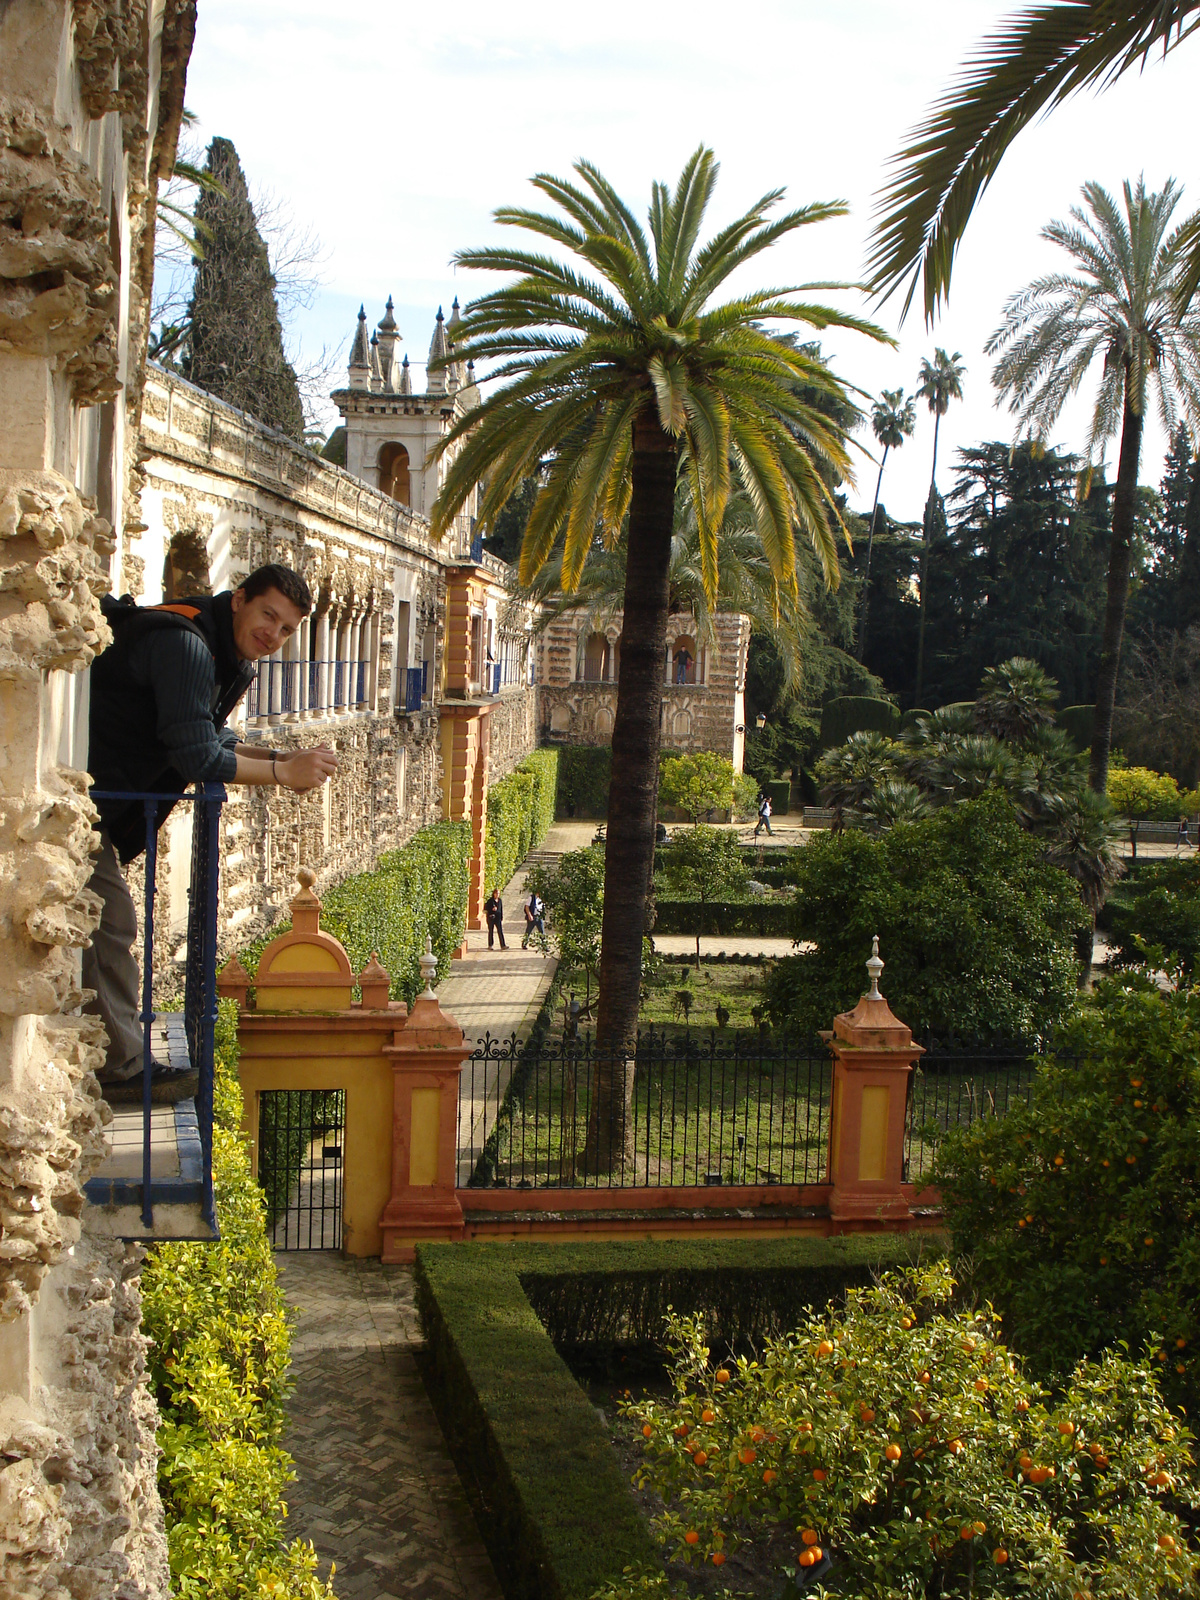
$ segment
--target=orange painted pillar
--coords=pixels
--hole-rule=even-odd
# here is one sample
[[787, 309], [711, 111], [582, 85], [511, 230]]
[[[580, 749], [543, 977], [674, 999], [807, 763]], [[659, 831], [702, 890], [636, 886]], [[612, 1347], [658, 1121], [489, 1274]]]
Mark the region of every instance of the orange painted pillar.
[[867, 965], [871, 986], [852, 1011], [835, 1017], [831, 1047], [834, 1057], [833, 1090], [829, 1144], [830, 1216], [834, 1223], [909, 1222], [910, 1208], [902, 1189], [903, 1153], [908, 1087], [913, 1065], [925, 1050], [913, 1042], [911, 1030], [894, 1016], [878, 987], [884, 964], [879, 957], [877, 935]]
[[442, 1011], [432, 986], [437, 964], [427, 939], [426, 955], [420, 959], [426, 990], [417, 998], [392, 1046], [385, 1050], [394, 1074], [391, 1196], [379, 1219], [384, 1263], [412, 1262], [416, 1242], [433, 1239], [462, 1239], [465, 1220], [457, 1193], [457, 1122], [459, 1075], [472, 1048], [458, 1025]]

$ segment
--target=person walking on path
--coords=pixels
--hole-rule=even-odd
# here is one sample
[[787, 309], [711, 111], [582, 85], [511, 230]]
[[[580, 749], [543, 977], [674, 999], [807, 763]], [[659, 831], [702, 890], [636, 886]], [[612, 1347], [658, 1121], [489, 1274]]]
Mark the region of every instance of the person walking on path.
[[499, 937], [499, 943], [502, 950], [507, 948], [503, 930], [503, 905], [498, 887], [493, 887], [491, 894], [485, 903], [485, 913], [488, 929], [488, 948], [492, 950], [495, 935]]
[[1188, 818], [1185, 814], [1180, 817], [1177, 836], [1176, 852], [1181, 845], [1189, 849], [1191, 844]]
[[524, 950], [528, 948], [529, 941], [535, 932], [544, 937], [545, 933], [544, 924], [544, 903], [534, 890], [525, 906], [526, 929], [521, 948]]
[[770, 820], [772, 812], [770, 797], [765, 793], [761, 796], [758, 808], [758, 821], [754, 830], [754, 836], [756, 839], [764, 826], [769, 837], [773, 834]]
[[[99, 845], [88, 887], [103, 902], [100, 922], [83, 954], [83, 985], [95, 994], [86, 1007], [102, 1017], [109, 1040], [106, 1063], [99, 1077], [106, 1099], [115, 1104], [141, 1100], [144, 1044], [138, 963], [131, 950], [137, 938], [137, 914], [122, 870], [147, 848], [144, 802], [120, 794], [161, 793], [154, 824], [160, 829], [178, 798], [191, 783], [214, 782], [280, 787], [303, 793], [326, 782], [338, 769], [335, 752], [324, 746], [287, 753], [241, 743], [224, 724], [254, 679], [253, 663], [278, 651], [312, 609], [311, 595], [303, 579], [286, 567], [271, 564], [254, 571], [236, 590], [142, 609], [128, 599], [103, 603], [114, 641], [94, 660], [90, 675], [89, 769], [95, 790], [117, 792], [117, 798], [98, 798]], [[152, 1099], [168, 1104], [196, 1093], [196, 1074], [152, 1062]]]

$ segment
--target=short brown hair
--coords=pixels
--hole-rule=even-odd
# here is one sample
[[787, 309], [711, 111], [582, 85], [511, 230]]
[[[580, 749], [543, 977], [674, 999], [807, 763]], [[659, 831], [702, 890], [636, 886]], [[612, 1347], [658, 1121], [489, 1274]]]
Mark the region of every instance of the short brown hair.
[[292, 570], [280, 564], [272, 563], [257, 568], [239, 586], [248, 600], [255, 598], [271, 589], [276, 589], [305, 615], [311, 612], [313, 603], [311, 593], [304, 579]]

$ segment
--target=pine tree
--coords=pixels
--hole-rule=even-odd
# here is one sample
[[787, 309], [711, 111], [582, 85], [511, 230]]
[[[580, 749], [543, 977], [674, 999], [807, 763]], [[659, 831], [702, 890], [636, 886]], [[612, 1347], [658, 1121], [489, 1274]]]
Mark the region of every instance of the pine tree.
[[1181, 553], [1185, 534], [1185, 523], [1192, 478], [1192, 454], [1190, 434], [1186, 425], [1181, 423], [1172, 437], [1170, 450], [1166, 459], [1164, 475], [1160, 483], [1162, 506], [1161, 531], [1161, 549], [1157, 554], [1159, 559], [1173, 566]]
[[218, 180], [220, 188], [201, 189], [194, 212], [205, 242], [203, 256], [196, 259], [192, 300], [189, 307], [190, 334], [179, 364], [186, 378], [207, 391], [298, 440], [303, 438], [304, 416], [295, 372], [286, 358], [268, 250], [262, 238], [236, 149], [229, 140], [215, 137], [208, 149], [205, 171]]

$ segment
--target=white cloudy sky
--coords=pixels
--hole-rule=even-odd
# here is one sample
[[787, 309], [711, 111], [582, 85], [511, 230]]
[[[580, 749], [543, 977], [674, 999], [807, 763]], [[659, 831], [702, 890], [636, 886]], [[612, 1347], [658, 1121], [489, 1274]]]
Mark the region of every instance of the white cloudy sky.
[[[468, 299], [482, 285], [449, 265], [454, 250], [493, 238], [492, 209], [534, 198], [526, 180], [537, 171], [563, 173], [581, 156], [594, 161], [643, 210], [653, 178], [672, 179], [699, 141], [712, 145], [723, 165], [712, 213], [713, 230], [769, 188], [785, 186], [792, 201], [845, 198], [851, 216], [804, 231], [754, 268], [761, 281], [860, 277], [872, 206], [889, 156], [950, 78], [974, 41], [1014, 7], [996, 0], [743, 0], [740, 5], [613, 0], [601, 8], [543, 0], [463, 0], [441, 6], [388, 0], [202, 0], [187, 95], [203, 134], [232, 138], [250, 178], [288, 201], [298, 221], [315, 225], [327, 247], [322, 289], [294, 331], [308, 349], [347, 343], [361, 299], [374, 323], [391, 291], [410, 358], [425, 357], [437, 303]], [[1079, 100], [1021, 137], [980, 208], [959, 259], [950, 306], [931, 330], [913, 314], [899, 331], [890, 305], [876, 314], [902, 341], [895, 351], [849, 336], [828, 345], [843, 376], [867, 390], [914, 386], [920, 358], [938, 345], [961, 352], [967, 365], [965, 398], [942, 424], [942, 459], [950, 466], [954, 447], [1010, 434], [1009, 416], [994, 409], [984, 344], [1008, 295], [1051, 264], [1057, 253], [1037, 237], [1045, 221], [1065, 214], [1089, 178], [1115, 189], [1141, 172], [1155, 188], [1170, 174], [1185, 184], [1182, 212], [1200, 204], [1194, 101], [1200, 70], [1199, 42], [1101, 96]], [[919, 519], [928, 480], [933, 421], [923, 409], [914, 438], [889, 461], [883, 496], [893, 516]], [[1060, 443], [1075, 449], [1083, 438], [1086, 408], [1080, 404], [1063, 418]], [[1152, 429], [1143, 462], [1143, 481], [1157, 482], [1164, 445]], [[876, 472], [864, 459], [852, 504], [870, 503]]]

